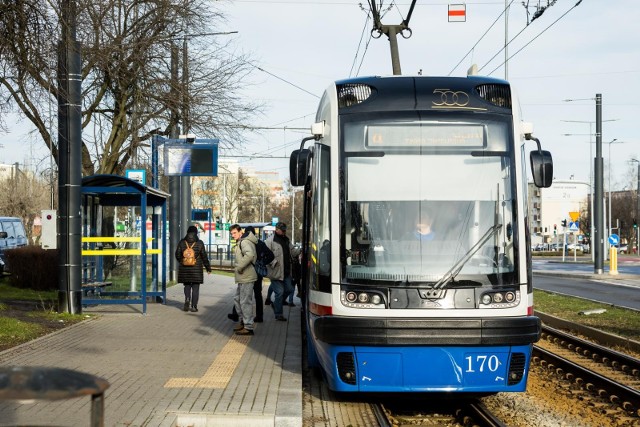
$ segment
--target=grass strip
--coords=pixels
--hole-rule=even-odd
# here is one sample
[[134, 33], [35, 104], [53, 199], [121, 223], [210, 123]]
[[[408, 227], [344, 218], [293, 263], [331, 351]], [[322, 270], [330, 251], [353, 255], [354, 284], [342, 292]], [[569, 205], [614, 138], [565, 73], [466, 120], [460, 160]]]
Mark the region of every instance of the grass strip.
[[[576, 323], [628, 338], [640, 342], [640, 312], [580, 298], [561, 295], [551, 292], [540, 290], [534, 290], [534, 309]], [[589, 312], [593, 314], [583, 314]]]

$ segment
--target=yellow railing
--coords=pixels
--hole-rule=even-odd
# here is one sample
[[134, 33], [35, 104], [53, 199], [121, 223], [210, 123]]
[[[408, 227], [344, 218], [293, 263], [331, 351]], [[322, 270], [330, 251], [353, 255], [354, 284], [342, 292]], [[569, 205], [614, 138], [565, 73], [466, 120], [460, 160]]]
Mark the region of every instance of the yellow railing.
[[[106, 256], [110, 255], [131, 256], [141, 256], [142, 252], [141, 249], [82, 249], [82, 256]], [[126, 236], [124, 237], [82, 237], [82, 243], [141, 243], [141, 237]], [[159, 248], [154, 249], [147, 249], [146, 253], [151, 255], [156, 254], [161, 254], [162, 250]], [[153, 241], [155, 239], [151, 238], [147, 238], [147, 242]]]

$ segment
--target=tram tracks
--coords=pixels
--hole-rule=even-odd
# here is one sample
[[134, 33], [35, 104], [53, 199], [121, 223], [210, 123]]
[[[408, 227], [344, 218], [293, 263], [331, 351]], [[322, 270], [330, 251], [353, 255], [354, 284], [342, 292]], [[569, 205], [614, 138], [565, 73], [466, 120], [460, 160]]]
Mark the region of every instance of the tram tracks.
[[583, 400], [588, 393], [590, 399], [599, 399], [613, 406], [602, 410], [614, 412], [616, 407], [622, 414], [614, 415], [636, 419], [640, 418], [640, 361], [630, 356], [571, 335], [548, 326], [543, 326], [542, 338], [534, 347], [532, 358], [533, 362], [541, 365], [577, 387], [576, 394], [580, 394]]
[[439, 402], [435, 405], [427, 404], [423, 399], [420, 403], [417, 401], [413, 402], [405, 400], [401, 402], [395, 401], [390, 401], [371, 403], [371, 407], [380, 427], [425, 426], [451, 426], [474, 427], [508, 427], [502, 422], [477, 399], [463, 399], [447, 403]]

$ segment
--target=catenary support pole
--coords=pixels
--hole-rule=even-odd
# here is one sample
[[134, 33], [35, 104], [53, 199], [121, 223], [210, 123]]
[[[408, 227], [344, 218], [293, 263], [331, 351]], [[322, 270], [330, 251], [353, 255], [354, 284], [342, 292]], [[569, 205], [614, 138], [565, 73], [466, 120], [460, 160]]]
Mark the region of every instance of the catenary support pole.
[[81, 186], [82, 182], [81, 159], [82, 130], [81, 123], [81, 65], [80, 46], [76, 39], [76, 9], [74, 0], [64, 0], [62, 4], [62, 35], [58, 47], [58, 84], [59, 88], [58, 107], [59, 169], [58, 195], [59, 199], [58, 234], [58, 246], [59, 250], [58, 261], [59, 276], [58, 297], [58, 311], [74, 314], [81, 314], [81, 232]]

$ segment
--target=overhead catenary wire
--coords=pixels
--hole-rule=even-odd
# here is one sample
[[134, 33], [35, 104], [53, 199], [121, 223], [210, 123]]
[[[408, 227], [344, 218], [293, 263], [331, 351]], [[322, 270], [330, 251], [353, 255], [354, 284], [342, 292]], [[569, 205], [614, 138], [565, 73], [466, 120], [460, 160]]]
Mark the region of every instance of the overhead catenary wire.
[[[368, 26], [368, 23], [370, 18], [370, 14], [368, 11], [367, 13], [361, 35], [351, 68], [349, 74], [350, 78], [353, 74], [353, 70], [357, 61], [361, 46], [362, 46], [362, 42]], [[365, 55], [368, 47], [368, 41], [366, 44], [365, 50], [362, 54], [362, 58]], [[369, 39], [370, 41], [370, 36]]]
[[460, 60], [452, 69], [448, 74], [449, 77], [464, 60], [476, 47], [484, 38], [500, 19], [509, 8], [514, 0], [511, 1], [503, 10], [497, 17], [494, 21], [487, 29], [483, 34], [471, 48]]
[[[509, 60], [514, 57], [520, 52], [534, 41], [544, 33], [562, 19], [569, 13], [577, 7], [583, 0], [578, 0], [577, 3], [559, 17], [549, 25], [523, 46], [513, 54], [506, 59], [503, 63], [499, 65], [491, 71], [488, 75], [490, 75], [503, 65]], [[516, 37], [520, 34], [521, 33], [517, 33]]]

